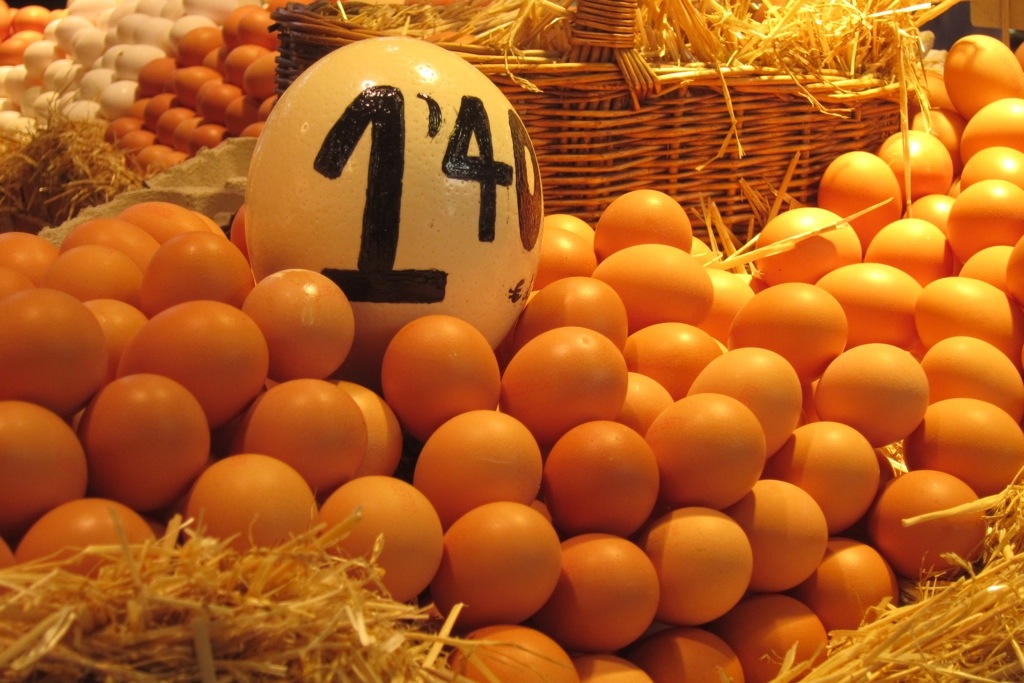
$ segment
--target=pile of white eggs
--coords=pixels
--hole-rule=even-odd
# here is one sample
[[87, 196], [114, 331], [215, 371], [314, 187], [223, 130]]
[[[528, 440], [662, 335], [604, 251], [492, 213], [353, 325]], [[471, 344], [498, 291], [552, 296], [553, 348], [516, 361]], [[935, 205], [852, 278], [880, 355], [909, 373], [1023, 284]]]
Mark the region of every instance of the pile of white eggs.
[[204, 26], [221, 26], [231, 11], [242, 5], [260, 5], [260, 0], [70, 0], [64, 13], [47, 23], [42, 38], [25, 47], [21, 64], [0, 66], [0, 133], [11, 135], [30, 135], [38, 125], [58, 113], [70, 119], [111, 121], [126, 114], [136, 98], [139, 72], [148, 62], [165, 57], [176, 57], [179, 40], [193, 29]]

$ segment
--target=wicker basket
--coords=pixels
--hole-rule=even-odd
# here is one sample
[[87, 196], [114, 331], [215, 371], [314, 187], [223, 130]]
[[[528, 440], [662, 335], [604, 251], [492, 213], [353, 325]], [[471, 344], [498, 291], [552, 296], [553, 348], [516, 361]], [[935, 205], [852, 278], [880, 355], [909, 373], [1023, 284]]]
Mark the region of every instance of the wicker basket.
[[[741, 236], [757, 232], [779, 196], [797, 203], [813, 203], [819, 177], [832, 159], [849, 150], [871, 150], [900, 127], [901, 89], [895, 74], [876, 74], [853, 78], [833, 72], [802, 76], [777, 70], [740, 67], [720, 68], [703, 64], [661, 65], [642, 59], [633, 48], [637, 0], [580, 0], [572, 22], [572, 51], [566, 55], [524, 49], [513, 56], [476, 45], [439, 42], [468, 60], [499, 86], [523, 119], [537, 152], [543, 183], [545, 213], [570, 213], [593, 223], [612, 198], [631, 189], [654, 188], [670, 194], [691, 211], [696, 231], [704, 230], [711, 199], [726, 228]], [[308, 5], [290, 4], [273, 12], [281, 42], [277, 71], [279, 93], [312, 63], [334, 49], [357, 40], [401, 33], [370, 30], [339, 15], [338, 4], [318, 0]], [[350, 17], [360, 6], [344, 6]]]

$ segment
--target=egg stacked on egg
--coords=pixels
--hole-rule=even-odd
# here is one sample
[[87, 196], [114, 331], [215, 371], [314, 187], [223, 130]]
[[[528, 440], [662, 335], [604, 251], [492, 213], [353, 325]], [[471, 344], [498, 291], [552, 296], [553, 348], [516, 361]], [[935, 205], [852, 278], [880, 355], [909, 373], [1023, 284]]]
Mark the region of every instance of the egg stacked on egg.
[[14, 9], [1, 4], [0, 42], [0, 131], [25, 134], [57, 115], [77, 120], [94, 120], [108, 125], [107, 138], [121, 146], [144, 174], [156, 173], [232, 136], [257, 135], [274, 102], [277, 34], [269, 30], [271, 5], [253, 0], [72, 0], [64, 10], [51, 10], [35, 5]]
[[[982, 511], [916, 520], [1003, 491], [1024, 464], [1022, 353], [1024, 335], [1024, 71], [1007, 47], [973, 36], [951, 49], [944, 76], [931, 75], [933, 109], [920, 111], [909, 134], [835, 159], [822, 176], [817, 205], [785, 208], [763, 226], [747, 269], [694, 236], [686, 208], [660, 192], [639, 189], [613, 198], [594, 227], [566, 214], [545, 217], [534, 290], [512, 330], [495, 349], [478, 329], [453, 315], [424, 315], [401, 328], [384, 350], [379, 392], [331, 377], [344, 361], [355, 335], [351, 305], [338, 286], [317, 272], [290, 269], [255, 282], [246, 260], [244, 208], [227, 238], [201, 216], [156, 202], [129, 208], [116, 218], [82, 223], [59, 248], [27, 233], [0, 233], [0, 366], [14, 370], [0, 375], [0, 494], [0, 566], [91, 542], [117, 542], [107, 510], [117, 508], [129, 539], [148, 538], [172, 512], [201, 517], [209, 530], [241, 547], [271, 545], [310, 526], [356, 523], [331, 552], [376, 556], [389, 596], [453, 615], [458, 635], [488, 642], [471, 657], [459, 652], [450, 664], [474, 680], [632, 681], [771, 681], [791, 648], [798, 661], [824, 657], [830, 631], [854, 628], [900, 600], [899, 584], [953, 574], [980, 557], [986, 530]], [[180, 61], [175, 71], [186, 99], [185, 70], [211, 67]], [[34, 458], [15, 462], [8, 444], [32, 451]]]

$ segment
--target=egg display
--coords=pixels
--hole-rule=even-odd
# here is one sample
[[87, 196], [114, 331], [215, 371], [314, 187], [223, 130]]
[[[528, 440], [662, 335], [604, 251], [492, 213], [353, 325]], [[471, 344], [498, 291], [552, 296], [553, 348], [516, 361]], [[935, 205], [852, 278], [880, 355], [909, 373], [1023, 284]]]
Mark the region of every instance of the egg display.
[[[332, 630], [351, 624], [360, 646], [427, 653], [430, 673], [483, 681], [792, 681], [841, 671], [855, 633], [881, 627], [1014, 559], [1019, 510], [1006, 511], [1024, 468], [1024, 189], [1024, 68], [1000, 41], [972, 35], [949, 50], [944, 73], [930, 72], [931, 109], [914, 108], [904, 130], [871, 149], [840, 155], [820, 174], [815, 204], [778, 202], [743, 247], [696, 229], [702, 210], [654, 189], [608, 190], [605, 212], [591, 224], [569, 213], [544, 214], [539, 156], [517, 111], [488, 78], [441, 46], [411, 38], [366, 39], [335, 51], [278, 94], [275, 74], [280, 47], [267, 3], [244, 0], [74, 0], [66, 11], [8, 7], [0, 0], [2, 112], [38, 125], [47, 106], [104, 119], [108, 136], [149, 176], [237, 135], [257, 136], [243, 205], [227, 225], [168, 201], [146, 201], [79, 224], [56, 244], [30, 233], [0, 232], [0, 590], [0, 606], [28, 595], [8, 588], [61, 562], [78, 581], [107, 581], [126, 557], [135, 582], [148, 557], [175, 549], [213, 551], [222, 569], [265, 614], [295, 597], [271, 586], [313, 561], [368, 586], [361, 595], [324, 580]], [[371, 609], [412, 612], [410, 633], [386, 639], [372, 632]], [[144, 594], [129, 610], [136, 626], [158, 600]], [[1006, 594], [1002, 582], [985, 591], [983, 610]], [[268, 625], [254, 622], [242, 630], [259, 639]], [[205, 621], [189, 624], [201, 644]]]

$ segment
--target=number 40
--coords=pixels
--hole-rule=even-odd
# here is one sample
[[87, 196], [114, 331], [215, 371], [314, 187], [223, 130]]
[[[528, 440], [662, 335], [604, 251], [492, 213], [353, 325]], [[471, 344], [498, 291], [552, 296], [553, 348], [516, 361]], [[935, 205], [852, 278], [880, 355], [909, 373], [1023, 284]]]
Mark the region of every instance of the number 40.
[[[362, 220], [361, 238], [356, 270], [325, 269], [323, 273], [335, 280], [352, 301], [399, 303], [435, 303], [444, 299], [448, 273], [437, 269], [395, 270], [394, 265], [399, 238], [404, 169], [405, 141], [404, 96], [395, 86], [378, 85], [366, 88], [352, 101], [328, 132], [314, 161], [314, 170], [329, 179], [338, 178], [368, 127], [371, 135], [365, 207]], [[482, 242], [494, 241], [498, 186], [511, 186], [514, 177], [518, 209], [520, 243], [528, 251], [535, 247], [542, 215], [539, 169], [526, 128], [514, 110], [508, 109], [508, 123], [513, 149], [513, 166], [494, 159], [490, 123], [482, 101], [478, 97], [464, 96], [439, 170], [450, 179], [479, 183], [480, 199], [477, 239]], [[441, 123], [440, 108], [430, 96], [419, 95], [428, 105], [428, 136], [437, 136]], [[470, 143], [475, 139], [478, 155], [470, 156]], [[527, 186], [530, 171], [535, 181], [533, 191]]]

